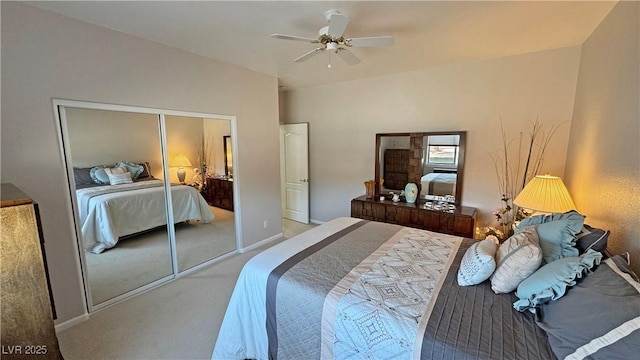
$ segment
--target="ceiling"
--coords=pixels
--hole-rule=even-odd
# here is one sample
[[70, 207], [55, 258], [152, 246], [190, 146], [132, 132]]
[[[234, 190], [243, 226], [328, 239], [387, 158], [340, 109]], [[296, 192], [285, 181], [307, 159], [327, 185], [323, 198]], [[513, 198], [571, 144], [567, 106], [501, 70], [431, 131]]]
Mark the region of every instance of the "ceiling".
[[[616, 1], [510, 1], [498, 2], [476, 1], [295, 1], [139, 1], [133, 2], [85, 1], [47, 2], [28, 3], [61, 14], [214, 59], [278, 77], [280, 86], [285, 89], [314, 86], [361, 78], [533, 52], [582, 44], [615, 5]], [[327, 52], [300, 63], [292, 60], [315, 48], [315, 44], [274, 39], [269, 35], [277, 33], [317, 39], [319, 29], [327, 24], [324, 11], [336, 9], [350, 18], [344, 37], [393, 36], [396, 43], [391, 47], [350, 49], [363, 61], [356, 65], [348, 65], [336, 56], [331, 56], [331, 69], [327, 67], [329, 60]]]

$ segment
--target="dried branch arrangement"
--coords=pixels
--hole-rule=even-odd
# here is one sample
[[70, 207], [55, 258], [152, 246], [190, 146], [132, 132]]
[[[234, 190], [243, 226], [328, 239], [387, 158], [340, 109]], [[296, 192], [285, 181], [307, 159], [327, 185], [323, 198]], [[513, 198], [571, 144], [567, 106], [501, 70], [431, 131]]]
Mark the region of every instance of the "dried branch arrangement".
[[503, 147], [490, 155], [493, 162], [497, 178], [502, 204], [502, 208], [494, 212], [500, 229], [485, 228], [484, 234], [496, 235], [499, 239], [504, 240], [513, 233], [513, 227], [515, 223], [528, 215], [524, 211], [513, 204], [513, 200], [531, 179], [540, 172], [544, 161], [545, 153], [551, 139], [562, 123], [554, 126], [546, 133], [542, 126], [537, 117], [527, 137], [522, 131], [517, 139], [509, 139], [506, 133], [501, 118], [501, 137]]

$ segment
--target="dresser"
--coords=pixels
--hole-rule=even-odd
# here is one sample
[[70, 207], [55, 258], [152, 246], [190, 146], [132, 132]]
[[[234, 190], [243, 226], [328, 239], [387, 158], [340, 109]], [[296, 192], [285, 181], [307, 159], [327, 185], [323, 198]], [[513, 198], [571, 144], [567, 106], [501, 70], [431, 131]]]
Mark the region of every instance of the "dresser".
[[41, 358], [46, 359], [62, 359], [54, 326], [55, 311], [46, 269], [46, 259], [44, 255], [44, 243], [37, 204], [28, 196], [11, 184], [2, 184], [0, 205], [1, 223], [1, 290], [0, 296], [1, 310], [1, 342], [3, 359]]
[[232, 211], [234, 210], [233, 197], [233, 179], [213, 178], [206, 178], [205, 184], [206, 184], [205, 188], [202, 193], [203, 196], [209, 205]]
[[393, 202], [389, 200], [379, 200], [379, 198], [367, 198], [363, 195], [351, 201], [351, 216], [357, 218], [395, 224], [470, 238], [473, 238], [476, 225], [477, 211], [474, 207], [457, 206], [453, 209], [439, 210], [425, 208], [424, 201], [411, 204], [404, 202]]

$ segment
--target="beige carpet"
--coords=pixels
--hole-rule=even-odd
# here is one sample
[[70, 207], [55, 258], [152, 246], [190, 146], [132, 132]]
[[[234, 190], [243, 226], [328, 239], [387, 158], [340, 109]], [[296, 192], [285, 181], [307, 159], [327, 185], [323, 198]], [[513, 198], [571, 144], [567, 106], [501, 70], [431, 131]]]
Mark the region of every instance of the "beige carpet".
[[[85, 360], [102, 359], [210, 359], [220, 326], [236, 280], [244, 263], [264, 248], [260, 248], [253, 251], [231, 257], [195, 273], [152, 290], [94, 314], [86, 321], [58, 334], [61, 351], [66, 360], [81, 359]], [[301, 224], [283, 219], [283, 233], [290, 237], [314, 226]], [[269, 246], [286, 239], [283, 237]]]
[[[95, 305], [172, 274], [170, 250], [167, 231], [163, 228], [152, 231], [119, 241], [116, 246], [100, 254], [85, 253], [93, 305]], [[210, 207], [215, 214], [215, 218], [211, 223], [203, 224], [197, 223], [176, 225], [176, 243], [179, 271], [185, 270], [209, 260], [230, 252], [236, 249], [234, 212], [214, 207]]]

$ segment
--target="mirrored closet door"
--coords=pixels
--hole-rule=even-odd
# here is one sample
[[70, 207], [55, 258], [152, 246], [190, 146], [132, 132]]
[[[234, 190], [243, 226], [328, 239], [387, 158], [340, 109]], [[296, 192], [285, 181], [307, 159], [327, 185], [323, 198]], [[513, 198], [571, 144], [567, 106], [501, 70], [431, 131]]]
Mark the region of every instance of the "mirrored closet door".
[[165, 119], [167, 135], [166, 147], [169, 160], [171, 183], [187, 185], [199, 191], [203, 201], [198, 204], [201, 208], [206, 206], [210, 211], [202, 211], [207, 217], [201, 221], [181, 220], [191, 218], [185, 214], [176, 214], [176, 211], [192, 211], [188, 206], [183, 206], [180, 194], [172, 191], [174, 206], [175, 233], [178, 270], [182, 271], [192, 268], [212, 259], [236, 250], [235, 221], [233, 207], [223, 206], [220, 199], [225, 196], [231, 201], [233, 196], [233, 180], [224, 176], [225, 172], [223, 139], [231, 134], [230, 120], [167, 115]]
[[66, 162], [69, 186], [89, 311], [93, 311], [212, 263], [216, 259], [237, 249], [235, 213], [232, 208], [216, 207], [215, 194], [220, 191], [217, 180], [228, 180], [233, 197], [233, 183], [224, 176], [224, 136], [231, 136], [233, 118], [202, 114], [59, 100], [54, 102], [60, 121], [61, 141]]

